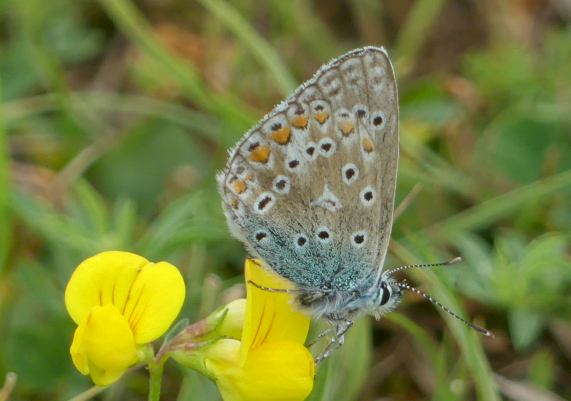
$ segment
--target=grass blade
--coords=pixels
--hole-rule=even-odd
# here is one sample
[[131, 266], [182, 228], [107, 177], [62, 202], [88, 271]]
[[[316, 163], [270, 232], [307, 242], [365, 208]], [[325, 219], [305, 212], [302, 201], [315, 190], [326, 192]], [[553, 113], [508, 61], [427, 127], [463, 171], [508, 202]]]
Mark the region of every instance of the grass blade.
[[278, 86], [282, 95], [287, 96], [297, 87], [297, 81], [284, 66], [285, 64], [280, 58], [278, 54], [244, 19], [228, 2], [217, 0], [199, 0], [204, 7], [224, 24], [224, 26], [234, 33], [241, 42], [253, 55], [271, 74]]
[[[10, 225], [10, 216], [8, 210], [8, 198], [9, 184], [8, 180], [9, 162], [7, 139], [7, 135], [4, 128], [3, 119], [0, 119], [0, 277], [4, 271], [8, 254], [8, 250], [10, 245], [11, 230]], [[2, 82], [0, 79], [0, 102], [2, 99]]]
[[518, 188], [507, 193], [483, 202], [452, 217], [433, 225], [422, 231], [431, 235], [443, 236], [441, 235], [449, 236], [455, 232], [469, 230], [473, 230], [484, 227], [492, 222], [518, 212], [524, 204], [544, 198], [549, 195], [567, 188], [571, 188], [571, 171], [566, 171]]
[[400, 32], [395, 48], [395, 54], [397, 55], [399, 67], [399, 75], [404, 76], [408, 74], [412, 69], [422, 46], [428, 37], [433, 24], [446, 4], [447, 0], [417, 0], [414, 4], [409, 12], [405, 23]]
[[[490, 366], [481, 343], [481, 336], [458, 320], [453, 318], [442, 310], [439, 311], [446, 321], [448, 326], [461, 350], [461, 356], [471, 372], [475, 385], [479, 400], [484, 401], [501, 401], [498, 391]], [[459, 301], [447, 287], [438, 279], [436, 275], [428, 271], [419, 269], [410, 273], [420, 281], [427, 284], [430, 289], [430, 294], [436, 299], [460, 315], [465, 315], [462, 311]], [[408, 263], [418, 263], [418, 258], [400, 243], [399, 245], [392, 247], [400, 258]]]
[[185, 91], [187, 95], [207, 110], [220, 117], [236, 125], [239, 131], [247, 129], [255, 120], [254, 113], [246, 108], [243, 103], [227, 95], [223, 97], [217, 96], [208, 91], [197, 71], [178, 58], [172, 55], [153, 37], [150, 27], [147, 22], [130, 0], [102, 0], [101, 2], [110, 17], [118, 26], [142, 51], [164, 68], [167, 74], [178, 82]]

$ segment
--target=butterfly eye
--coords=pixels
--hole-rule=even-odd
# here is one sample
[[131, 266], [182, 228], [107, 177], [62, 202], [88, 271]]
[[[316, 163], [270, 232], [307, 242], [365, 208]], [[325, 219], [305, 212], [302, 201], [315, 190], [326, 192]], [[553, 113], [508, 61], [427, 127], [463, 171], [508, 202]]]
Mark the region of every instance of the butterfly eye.
[[381, 284], [381, 291], [382, 293], [380, 302], [380, 306], [385, 305], [389, 300], [391, 295], [391, 291], [390, 288], [384, 280]]

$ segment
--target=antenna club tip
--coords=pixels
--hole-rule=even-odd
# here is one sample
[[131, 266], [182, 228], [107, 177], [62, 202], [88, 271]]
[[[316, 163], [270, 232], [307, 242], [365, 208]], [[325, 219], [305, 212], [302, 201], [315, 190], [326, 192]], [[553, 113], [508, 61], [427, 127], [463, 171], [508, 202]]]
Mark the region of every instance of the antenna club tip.
[[450, 265], [458, 263], [462, 261], [462, 257], [460, 256], [458, 256], [454, 258], [447, 262], [448, 265]]

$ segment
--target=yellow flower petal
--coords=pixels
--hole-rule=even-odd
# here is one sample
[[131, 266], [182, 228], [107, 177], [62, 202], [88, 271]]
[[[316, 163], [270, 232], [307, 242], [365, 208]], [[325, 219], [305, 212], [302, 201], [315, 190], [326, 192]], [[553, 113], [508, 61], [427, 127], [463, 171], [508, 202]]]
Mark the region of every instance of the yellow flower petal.
[[82, 324], [78, 327], [70, 350], [74, 364], [82, 374], [90, 374], [95, 384], [103, 386], [109, 384], [119, 378], [124, 371], [138, 361], [136, 346], [131, 329], [125, 319], [113, 304], [104, 306], [94, 306]]
[[153, 263], [138, 255], [126, 252], [111, 251], [98, 254], [82, 262], [73, 273], [67, 286], [65, 296], [66, 306], [71, 317], [79, 325], [94, 306], [113, 304], [127, 319], [132, 329], [136, 344], [143, 344], [154, 340], [165, 332], [179, 313], [185, 297], [185, 287], [183, 278], [177, 268], [167, 262]]
[[172, 323], [181, 309], [185, 296], [185, 288], [184, 281], [178, 269], [174, 266], [166, 262], [162, 262], [155, 264], [149, 264], [145, 266], [135, 281], [130, 292], [130, 297], [125, 306], [124, 314], [133, 330], [136, 344], [143, 344], [154, 340], [162, 335]]
[[314, 373], [314, 363], [310, 352], [300, 344], [289, 341], [265, 342], [250, 353], [244, 366], [239, 366], [239, 343], [234, 340], [222, 340], [212, 346], [208, 352], [207, 367], [212, 371], [224, 401], [301, 401], [307, 398], [313, 387]]
[[248, 293], [245, 320], [242, 336], [242, 345], [240, 359], [240, 364], [245, 365], [249, 351], [267, 343], [285, 340], [303, 344], [308, 334], [310, 319], [302, 313], [295, 310], [292, 304], [292, 298], [290, 294], [274, 292], [260, 289], [247, 282], [251, 281], [260, 286], [278, 289], [285, 289], [292, 288], [292, 284], [261, 266], [261, 261], [246, 259], [245, 272]]
[[208, 375], [216, 380], [217, 376], [223, 372], [227, 372], [231, 370], [235, 371], [241, 369], [238, 364], [240, 355], [241, 342], [234, 339], [222, 339], [217, 341], [212, 345], [207, 347], [204, 351], [204, 365]]
[[90, 375], [93, 382], [97, 385], [102, 387], [107, 386], [112, 384], [121, 378], [121, 376], [125, 373], [125, 369], [119, 369], [115, 370], [109, 369], [102, 369], [96, 366], [91, 366], [91, 370]]
[[79, 371], [84, 375], [89, 374], [89, 364], [86, 353], [85, 346], [85, 339], [84, 341], [85, 333], [85, 329], [86, 325], [79, 325], [75, 331], [71, 347], [70, 348], [70, 353], [74, 364]]
[[111, 251], [101, 253], [85, 260], [77, 267], [70, 279], [65, 292], [65, 303], [69, 314], [76, 324], [80, 324], [95, 305], [113, 304], [122, 311], [129, 296], [129, 292], [133, 283], [143, 266], [149, 263], [146, 259], [138, 255], [126, 252]]

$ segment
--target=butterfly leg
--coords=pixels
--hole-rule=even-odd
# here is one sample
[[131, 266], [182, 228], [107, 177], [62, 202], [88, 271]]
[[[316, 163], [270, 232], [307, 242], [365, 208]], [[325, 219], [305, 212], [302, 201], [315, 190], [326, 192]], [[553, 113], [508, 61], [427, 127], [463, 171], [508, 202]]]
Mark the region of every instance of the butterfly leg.
[[341, 347], [344, 343], [344, 339], [347, 332], [353, 325], [353, 321], [346, 319], [341, 319], [337, 320], [332, 320], [333, 326], [331, 329], [335, 331], [330, 341], [327, 345], [323, 351], [315, 360], [317, 365], [330, 356], [332, 352]]
[[318, 342], [323, 338], [330, 335], [334, 330], [334, 327], [329, 327], [321, 332], [321, 333], [310, 342], [307, 345], [307, 347], [310, 347], [314, 345]]

